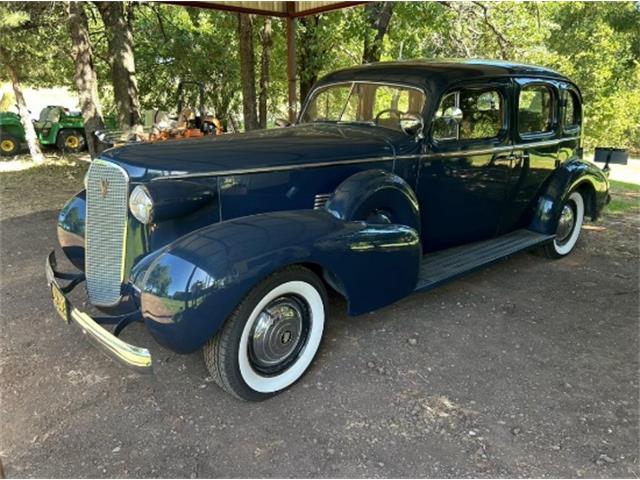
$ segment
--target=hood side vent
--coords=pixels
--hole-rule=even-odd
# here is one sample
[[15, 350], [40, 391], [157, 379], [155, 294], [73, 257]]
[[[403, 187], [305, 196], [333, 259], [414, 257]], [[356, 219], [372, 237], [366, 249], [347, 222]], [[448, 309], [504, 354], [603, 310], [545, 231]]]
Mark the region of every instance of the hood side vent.
[[332, 193], [329, 193], [325, 194], [317, 194], [314, 199], [314, 209], [317, 210], [324, 209], [325, 206], [328, 201], [332, 195]]

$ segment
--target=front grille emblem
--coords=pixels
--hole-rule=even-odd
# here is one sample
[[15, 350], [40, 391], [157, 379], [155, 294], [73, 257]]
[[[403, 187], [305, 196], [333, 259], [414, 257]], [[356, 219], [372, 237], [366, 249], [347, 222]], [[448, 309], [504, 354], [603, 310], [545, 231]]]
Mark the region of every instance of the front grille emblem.
[[102, 179], [100, 182], [100, 193], [101, 191], [102, 198], [106, 198], [106, 197], [108, 193], [109, 185], [109, 181], [106, 179]]

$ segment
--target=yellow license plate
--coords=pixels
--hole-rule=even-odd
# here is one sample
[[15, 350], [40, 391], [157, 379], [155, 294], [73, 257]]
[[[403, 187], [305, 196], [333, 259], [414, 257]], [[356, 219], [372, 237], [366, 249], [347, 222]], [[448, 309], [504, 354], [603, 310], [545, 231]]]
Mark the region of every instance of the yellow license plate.
[[55, 284], [52, 284], [51, 289], [52, 296], [54, 307], [63, 320], [67, 323], [69, 323], [69, 305], [67, 300], [59, 289]]

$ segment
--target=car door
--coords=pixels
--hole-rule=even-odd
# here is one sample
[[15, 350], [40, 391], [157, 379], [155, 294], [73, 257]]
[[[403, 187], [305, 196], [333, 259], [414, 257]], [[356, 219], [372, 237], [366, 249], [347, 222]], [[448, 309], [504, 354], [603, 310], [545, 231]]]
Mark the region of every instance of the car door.
[[500, 227], [501, 233], [528, 226], [532, 218], [536, 200], [544, 184], [559, 164], [558, 151], [560, 131], [559, 112], [559, 91], [557, 82], [535, 78], [518, 78], [514, 80], [516, 106], [514, 110], [513, 121], [515, 126], [513, 133], [514, 148], [513, 153], [514, 162], [507, 201], [508, 207]]
[[511, 142], [509, 132], [511, 83], [507, 78], [493, 81], [485, 81], [480, 84], [468, 84], [445, 92], [439, 103], [427, 138], [426, 153], [420, 160], [417, 190], [421, 205], [421, 219], [423, 250], [427, 252], [490, 238], [496, 235], [503, 209], [511, 165]]

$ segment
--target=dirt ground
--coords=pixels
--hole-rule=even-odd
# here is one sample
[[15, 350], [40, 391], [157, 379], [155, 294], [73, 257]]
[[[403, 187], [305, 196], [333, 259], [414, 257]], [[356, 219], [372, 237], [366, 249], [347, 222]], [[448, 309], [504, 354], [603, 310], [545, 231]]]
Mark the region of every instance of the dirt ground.
[[[157, 346], [139, 324], [131, 327], [123, 335], [128, 341], [151, 348], [156, 364], [155, 376], [139, 376], [108, 360], [87, 342], [78, 328], [64, 325], [53, 311], [43, 273], [44, 257], [55, 244], [55, 211], [37, 202], [35, 211], [5, 214], [14, 206], [3, 201], [3, 219], [0, 223], [0, 342], [1, 346], [0, 453], [7, 477], [453, 477], [640, 477], [639, 456], [639, 211], [607, 216], [596, 225], [587, 225], [576, 251], [569, 257], [556, 262], [526, 253], [426, 294], [416, 294], [392, 306], [364, 316], [349, 318], [342, 300], [333, 296], [327, 331], [319, 355], [306, 376], [287, 392], [263, 403], [241, 403], [223, 392], [208, 378], [200, 354], [180, 356]], [[76, 187], [54, 176], [61, 198]]]

